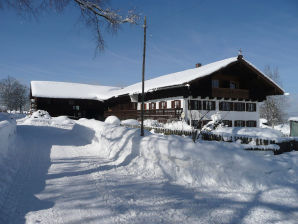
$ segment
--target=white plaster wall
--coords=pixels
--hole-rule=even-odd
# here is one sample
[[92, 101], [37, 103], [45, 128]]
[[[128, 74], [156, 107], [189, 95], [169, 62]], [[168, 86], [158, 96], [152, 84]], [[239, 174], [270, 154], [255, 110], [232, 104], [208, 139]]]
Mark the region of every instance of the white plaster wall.
[[[156, 103], [156, 109], [160, 109], [159, 106], [159, 102], [164, 101], [168, 102], [167, 103], [167, 109], [171, 109], [172, 108], [171, 105], [171, 101], [176, 100], [180, 100], [181, 102], [181, 108], [183, 108], [183, 103], [184, 105], [183, 101], [184, 101], [182, 96], [178, 97], [174, 97], [166, 98], [157, 99], [143, 102], [146, 104], [147, 104], [147, 111], [149, 108], [149, 103], [154, 102]], [[141, 103], [138, 103], [137, 109], [140, 110], [141, 110]]]
[[[164, 101], [168, 102], [167, 103], [167, 109], [171, 108], [171, 101], [176, 100], [180, 100], [181, 102], [181, 108], [183, 108], [183, 111], [185, 115], [185, 120], [197, 120], [201, 119], [202, 116], [206, 114], [207, 111], [203, 110], [193, 110], [189, 111], [188, 108], [188, 100], [199, 100], [204, 101], [204, 100], [215, 101], [216, 105], [216, 110], [212, 111], [208, 111], [210, 112], [205, 116], [203, 120], [211, 120], [211, 115], [218, 113], [220, 114], [223, 120], [232, 120], [234, 126], [234, 121], [237, 120], [253, 120], [257, 122], [257, 128], [259, 125], [259, 111], [260, 103], [256, 102], [247, 101], [227, 100], [217, 100], [213, 99], [209, 100], [209, 98], [208, 97], [203, 99], [200, 97], [195, 98], [191, 97], [187, 98], [183, 98], [183, 96], [178, 96], [180, 97], [175, 97], [158, 99], [154, 100], [146, 101], [147, 107], [147, 111], [149, 108], [149, 103], [151, 102], [155, 102], [156, 104], [156, 109], [160, 109], [159, 106], [159, 102]], [[256, 112], [236, 111], [219, 111], [219, 102], [223, 102], [221, 101], [232, 102], [257, 103], [256, 104]], [[138, 103], [138, 110], [141, 110], [141, 103]]]
[[[230, 100], [215, 100], [213, 99], [209, 100], [208, 97], [203, 99], [202, 100], [199, 96], [198, 98], [193, 98], [191, 97], [184, 100], [185, 107], [184, 111], [187, 111], [185, 119], [188, 120], [198, 120], [207, 113], [207, 115], [202, 119], [205, 120], [211, 120], [211, 116], [216, 113], [220, 114], [223, 120], [232, 120], [234, 126], [234, 121], [237, 120], [246, 120], [244, 121], [251, 120], [255, 120], [257, 123], [257, 128], [259, 125], [259, 107], [260, 103], [257, 102], [247, 101], [246, 100], [245, 103], [256, 103], [256, 111], [254, 112], [240, 111], [219, 111], [219, 102], [225, 101], [226, 102], [242, 102], [242, 103], [245, 101]], [[193, 110], [189, 111], [188, 108], [188, 100], [200, 100], [205, 101], [203, 100], [215, 101], [216, 105], [216, 110], [207, 112], [206, 110]]]

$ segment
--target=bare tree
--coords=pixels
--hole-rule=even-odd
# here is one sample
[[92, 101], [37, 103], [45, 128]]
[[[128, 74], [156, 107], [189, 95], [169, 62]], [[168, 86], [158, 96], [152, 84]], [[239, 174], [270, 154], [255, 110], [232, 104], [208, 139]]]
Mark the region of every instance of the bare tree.
[[4, 106], [9, 110], [18, 110], [22, 111], [22, 110], [29, 100], [28, 88], [24, 85], [19, 82], [14, 78], [13, 78], [9, 76], [7, 78], [0, 81], [0, 97]]
[[37, 0], [0, 0], [0, 9], [4, 9], [6, 7], [15, 9], [20, 15], [28, 17], [32, 17], [37, 19], [41, 12], [49, 11], [52, 10], [56, 12], [63, 12], [65, 8], [73, 6], [79, 8], [81, 16], [79, 21], [83, 22], [90, 28], [93, 33], [95, 37], [96, 45], [97, 50], [104, 50], [104, 40], [102, 36], [103, 27], [109, 31], [116, 32], [121, 24], [128, 23], [133, 24], [137, 24], [139, 19], [139, 15], [132, 9], [128, 11], [126, 15], [121, 14], [120, 10], [116, 9], [112, 9], [105, 5], [109, 0]]
[[[260, 114], [261, 118], [265, 118], [270, 126], [275, 126], [275, 125], [283, 123], [285, 121], [285, 117], [286, 113], [285, 112], [286, 102], [286, 98], [283, 96], [268, 96], [266, 100], [263, 103], [260, 108]], [[273, 69], [269, 66], [267, 66], [269, 65], [265, 66], [264, 73], [275, 82], [280, 85], [282, 85], [280, 78], [279, 72], [277, 67]]]

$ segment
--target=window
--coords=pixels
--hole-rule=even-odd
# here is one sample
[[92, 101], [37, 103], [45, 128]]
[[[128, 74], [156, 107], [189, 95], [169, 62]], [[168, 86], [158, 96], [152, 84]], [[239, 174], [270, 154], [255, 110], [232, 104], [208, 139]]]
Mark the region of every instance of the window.
[[189, 102], [188, 106], [189, 110], [201, 110], [201, 101], [197, 100], [189, 100]]
[[219, 80], [212, 80], [212, 88], [219, 88]]
[[219, 102], [219, 110], [222, 111], [232, 111], [233, 109], [233, 103], [231, 102]]
[[256, 103], [246, 103], [246, 111], [253, 112], [257, 111], [256, 110]]
[[129, 105], [129, 109], [134, 110], [138, 109], [137, 108], [137, 103], [133, 102], [129, 103], [128, 107]]
[[159, 103], [159, 109], [166, 109], [167, 107], [167, 102], [166, 101], [162, 101], [160, 102]]
[[155, 110], [156, 108], [156, 103], [149, 103], [149, 110]]
[[70, 100], [68, 101], [69, 105], [74, 105], [74, 100]]
[[236, 104], [235, 102], [233, 106], [234, 108], [233, 107], [234, 111], [245, 111], [245, 103], [240, 103], [237, 102]]
[[75, 110], [79, 111], [80, 110], [80, 106], [73, 106], [73, 110]]
[[215, 110], [215, 101], [203, 101], [203, 110]]
[[222, 121], [224, 125], [225, 126], [232, 127], [232, 121], [230, 120], [224, 120]]
[[235, 120], [234, 123], [234, 127], [245, 127], [245, 121], [241, 120]]
[[172, 104], [172, 108], [181, 108], [181, 101], [179, 100], [175, 100], [171, 102]]
[[249, 127], [256, 127], [256, 123], [257, 125], [256, 121], [252, 120], [248, 120], [247, 122], [246, 120], [246, 126]]
[[230, 81], [230, 89], [234, 89], [238, 88], [237, 83], [233, 81]]

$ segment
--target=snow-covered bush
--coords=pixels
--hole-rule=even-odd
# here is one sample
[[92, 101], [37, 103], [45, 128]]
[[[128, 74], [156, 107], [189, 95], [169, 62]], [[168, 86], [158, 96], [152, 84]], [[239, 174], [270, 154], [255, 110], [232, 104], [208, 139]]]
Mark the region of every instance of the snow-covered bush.
[[128, 119], [126, 120], [122, 120], [121, 123], [123, 125], [137, 126], [141, 124], [136, 120], [134, 119]]
[[121, 123], [121, 122], [118, 117], [114, 116], [110, 116], [105, 119], [105, 123], [109, 124], [120, 125]]
[[40, 118], [47, 119], [51, 119], [51, 117], [47, 111], [42, 110], [38, 110], [34, 112], [33, 112], [31, 116], [31, 118]]
[[216, 114], [211, 115], [211, 119], [213, 119], [209, 122], [204, 126], [203, 125], [202, 131], [206, 131], [209, 132], [214, 130], [219, 127], [222, 127], [222, 121], [220, 113], [216, 113]]
[[163, 125], [164, 128], [172, 130], [180, 130], [191, 131], [192, 129], [193, 128], [184, 121], [172, 121], [171, 123], [167, 123]]
[[147, 119], [145, 120], [144, 121], [144, 126], [149, 127], [162, 127], [162, 123], [161, 125], [157, 120]]

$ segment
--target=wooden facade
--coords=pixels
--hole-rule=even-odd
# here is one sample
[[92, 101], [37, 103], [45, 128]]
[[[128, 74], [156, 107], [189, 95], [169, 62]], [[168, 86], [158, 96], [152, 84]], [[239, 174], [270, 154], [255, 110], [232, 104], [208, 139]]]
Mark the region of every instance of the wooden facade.
[[[207, 104], [209, 99], [224, 100], [219, 103], [219, 111], [239, 111], [256, 112], [256, 103], [247, 103], [247, 101], [260, 102], [264, 101], [268, 95], [274, 95], [283, 94], [282, 90], [270, 80], [240, 57], [237, 61], [209, 75], [194, 80], [188, 83], [182, 83], [178, 86], [170, 86], [145, 93], [145, 104], [144, 119], [154, 119], [163, 122], [180, 119], [183, 109], [180, 101], [178, 108], [173, 107], [174, 101], [163, 103], [165, 99], [169, 99], [177, 97], [186, 100], [199, 97], [205, 99], [198, 106], [197, 110], [215, 110], [215, 105], [214, 101], [210, 101], [210, 105]], [[128, 106], [131, 102], [129, 95], [119, 97], [117, 103], [114, 99], [105, 101], [107, 110], [104, 114], [104, 118], [110, 115], [115, 115], [122, 119], [130, 119], [128, 118], [140, 119], [140, 107], [134, 106], [133, 108]], [[244, 120], [235, 123], [234, 126], [253, 126], [253, 122], [248, 122]], [[139, 104], [141, 101], [141, 93], [137, 96]], [[235, 103], [235, 100], [244, 102], [242, 103]], [[227, 125], [231, 127], [231, 123], [227, 121]], [[156, 102], [154, 102], [160, 100], [162, 101]]]
[[51, 98], [47, 98], [35, 97], [31, 99], [31, 107], [34, 109], [44, 110], [48, 111], [51, 116], [59, 116], [64, 115], [69, 117], [73, 119], [85, 118], [103, 120], [104, 107], [104, 103], [100, 101], [96, 100], [78, 99], [71, 99]]

